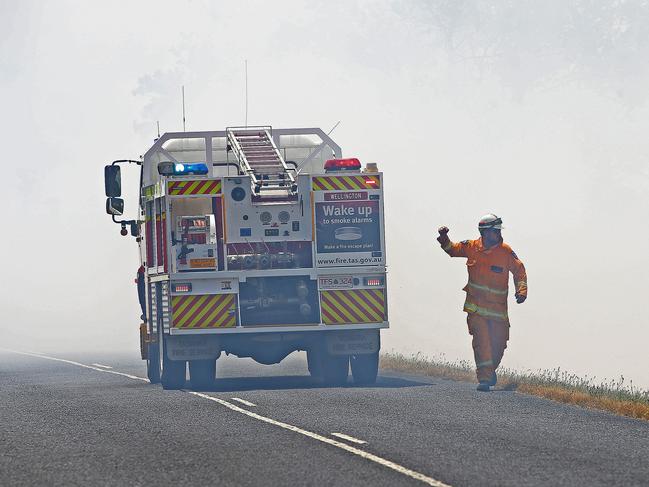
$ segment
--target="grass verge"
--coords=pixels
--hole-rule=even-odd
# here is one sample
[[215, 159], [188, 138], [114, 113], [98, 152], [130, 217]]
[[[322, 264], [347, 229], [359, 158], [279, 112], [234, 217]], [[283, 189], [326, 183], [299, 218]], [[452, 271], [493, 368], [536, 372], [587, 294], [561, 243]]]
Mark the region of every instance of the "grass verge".
[[[634, 418], [649, 420], [649, 390], [642, 390], [634, 387], [632, 382], [627, 384], [624, 378], [601, 383], [592, 378], [583, 378], [559, 369], [521, 372], [508, 369], [498, 368], [498, 388], [517, 391], [538, 396], [556, 401], [588, 408], [603, 410]], [[380, 364], [381, 369], [410, 373], [461, 381], [476, 382], [474, 365], [467, 361], [449, 361], [444, 358], [429, 358], [419, 354], [408, 356], [393, 352], [382, 353]]]

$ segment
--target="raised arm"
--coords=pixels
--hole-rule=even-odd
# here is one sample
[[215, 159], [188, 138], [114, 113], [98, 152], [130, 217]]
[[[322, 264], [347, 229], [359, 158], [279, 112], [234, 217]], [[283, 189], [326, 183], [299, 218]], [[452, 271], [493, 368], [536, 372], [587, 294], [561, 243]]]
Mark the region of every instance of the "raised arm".
[[449, 256], [454, 257], [467, 257], [466, 248], [466, 241], [461, 242], [457, 243], [452, 242], [448, 236], [449, 231], [448, 227], [443, 226], [438, 229], [439, 236], [437, 240], [440, 244], [442, 248]]

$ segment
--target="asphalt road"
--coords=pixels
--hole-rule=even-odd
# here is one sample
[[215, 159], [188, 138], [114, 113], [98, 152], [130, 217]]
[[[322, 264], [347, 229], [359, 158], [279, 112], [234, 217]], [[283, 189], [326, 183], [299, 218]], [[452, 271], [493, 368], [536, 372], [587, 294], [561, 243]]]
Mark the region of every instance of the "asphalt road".
[[145, 376], [145, 367], [135, 354], [106, 354], [96, 355], [46, 354], [72, 363], [0, 351], [0, 485], [299, 485], [554, 485], [649, 485], [649, 423], [560, 404], [513, 392], [499, 391], [486, 394], [476, 392], [473, 384], [393, 374], [381, 376], [375, 387], [320, 387], [307, 376], [304, 354], [296, 354], [277, 366], [262, 366], [245, 359], [220, 358], [217, 386], [210, 392], [165, 391], [138, 378]]

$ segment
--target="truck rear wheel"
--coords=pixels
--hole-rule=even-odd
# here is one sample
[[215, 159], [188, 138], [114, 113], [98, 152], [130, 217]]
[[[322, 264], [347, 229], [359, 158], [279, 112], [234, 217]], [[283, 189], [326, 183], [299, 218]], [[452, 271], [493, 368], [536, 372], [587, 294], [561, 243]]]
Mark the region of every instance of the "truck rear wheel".
[[207, 360], [193, 360], [189, 361], [189, 368], [190, 380], [192, 388], [196, 390], [204, 390], [213, 386], [215, 381], [216, 369], [216, 359], [209, 359]]
[[345, 355], [332, 355], [328, 353], [324, 354], [323, 371], [323, 377], [326, 384], [338, 386], [343, 385], [347, 382], [347, 378], [349, 369], [349, 356]]
[[376, 382], [378, 371], [379, 355], [378, 351], [371, 354], [366, 354], [354, 355], [350, 357], [350, 362], [353, 379], [355, 384], [360, 385], [366, 385], [373, 384]]
[[156, 384], [160, 382], [160, 357], [159, 348], [157, 343], [149, 343], [148, 346], [147, 372], [147, 376], [151, 384]]
[[185, 361], [174, 361], [169, 359], [165, 359], [161, 378], [162, 387], [166, 390], [174, 390], [181, 389], [185, 386], [186, 363]]
[[163, 347], [162, 360], [163, 364], [161, 380], [163, 389], [168, 390], [174, 390], [181, 389], [185, 386], [186, 366], [186, 361], [182, 360], [171, 360], [168, 356], [166, 348], [166, 344], [163, 340]]
[[322, 353], [315, 349], [307, 350], [307, 362], [308, 370], [311, 376], [316, 379], [322, 379], [323, 375], [323, 358]]

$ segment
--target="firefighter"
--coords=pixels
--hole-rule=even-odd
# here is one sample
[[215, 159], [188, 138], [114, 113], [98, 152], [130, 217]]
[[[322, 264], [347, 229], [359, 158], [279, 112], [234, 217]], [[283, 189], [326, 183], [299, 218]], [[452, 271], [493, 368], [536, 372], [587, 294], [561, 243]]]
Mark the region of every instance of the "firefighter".
[[449, 229], [444, 226], [439, 228], [437, 239], [445, 252], [452, 257], [465, 257], [469, 276], [468, 284], [462, 289], [467, 293], [464, 309], [467, 314], [468, 329], [471, 335], [475, 359], [479, 391], [489, 391], [497, 382], [496, 370], [500, 363], [509, 338], [509, 321], [507, 311], [507, 303], [509, 272], [513, 274], [515, 286], [515, 296], [517, 303], [522, 304], [527, 298], [527, 278], [524, 265], [510, 246], [504, 243], [501, 235], [502, 219], [493, 214], [488, 214], [481, 219], [478, 226], [481, 238], [474, 240], [465, 240], [459, 243], [452, 242], [448, 236]]

